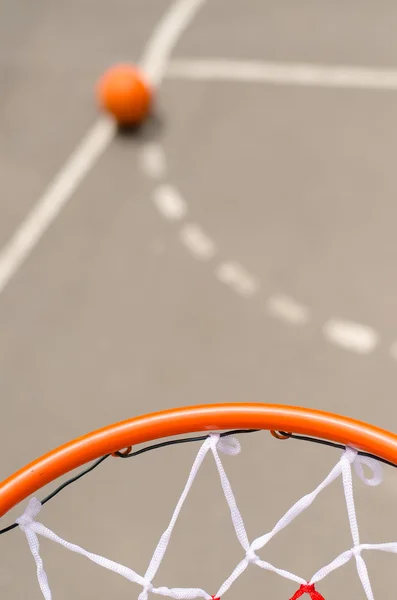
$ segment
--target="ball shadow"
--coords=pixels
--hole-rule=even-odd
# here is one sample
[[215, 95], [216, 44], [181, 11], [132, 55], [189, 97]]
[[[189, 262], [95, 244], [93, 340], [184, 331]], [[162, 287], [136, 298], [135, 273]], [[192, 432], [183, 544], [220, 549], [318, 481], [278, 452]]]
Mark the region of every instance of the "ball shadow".
[[164, 128], [165, 123], [162, 115], [157, 111], [149, 115], [149, 116], [143, 123], [131, 126], [119, 125], [117, 129], [117, 138], [123, 141], [139, 142], [139, 143], [158, 140]]

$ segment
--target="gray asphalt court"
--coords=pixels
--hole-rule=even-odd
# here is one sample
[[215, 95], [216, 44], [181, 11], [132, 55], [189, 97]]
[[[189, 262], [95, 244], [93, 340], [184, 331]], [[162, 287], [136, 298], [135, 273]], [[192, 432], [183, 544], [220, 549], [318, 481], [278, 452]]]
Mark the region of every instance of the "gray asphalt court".
[[[397, 427], [396, 225], [397, 83], [396, 4], [390, 0], [329, 2], [321, 0], [183, 0], [85, 0], [53, 3], [48, 0], [8, 2], [0, 2], [0, 293], [0, 365], [1, 423], [0, 480], [48, 450], [98, 427], [155, 410], [211, 402], [267, 402], [305, 406], [348, 415], [396, 431]], [[162, 449], [127, 461], [112, 458], [45, 506], [38, 518], [64, 539], [144, 573], [157, 543], [170, 518], [199, 447], [193, 444]], [[241, 437], [242, 454], [222, 457], [251, 539], [269, 530], [296, 500], [316, 487], [340, 458], [340, 451], [259, 433]], [[154, 584], [172, 587], [200, 587], [214, 594], [244, 555], [236, 539], [213, 459], [208, 456], [192, 489]], [[313, 505], [258, 553], [262, 559], [307, 578], [353, 544], [340, 480], [322, 492]], [[94, 98], [94, 84], [104, 69], [118, 61], [143, 61], [158, 83], [153, 119], [136, 134], [114, 133], [108, 122], [100, 121]], [[54, 600], [138, 597], [142, 588], [43, 538], [40, 545]], [[354, 477], [356, 506], [362, 542], [375, 543], [397, 541], [394, 511], [397, 480], [390, 467], [380, 488], [370, 488]], [[42, 598], [34, 562], [22, 531], [16, 530], [0, 537], [0, 596], [9, 600]], [[243, 596], [289, 600], [299, 585], [251, 564], [224, 597], [234, 600]], [[354, 558], [317, 585], [326, 600], [339, 596], [365, 598]], [[397, 562], [394, 553], [368, 552], [365, 556], [375, 599], [389, 595]], [[0, 521], [5, 527], [24, 511], [24, 503]]]

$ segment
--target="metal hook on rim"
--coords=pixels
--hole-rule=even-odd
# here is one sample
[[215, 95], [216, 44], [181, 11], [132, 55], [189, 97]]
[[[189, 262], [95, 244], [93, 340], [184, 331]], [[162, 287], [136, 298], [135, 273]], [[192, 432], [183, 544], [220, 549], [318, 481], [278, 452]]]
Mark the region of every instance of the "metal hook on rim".
[[130, 454], [131, 450], [132, 450], [132, 446], [128, 446], [127, 448], [121, 451], [118, 451], [111, 453], [111, 456], [116, 457], [125, 457]]
[[271, 435], [277, 439], [282, 440], [284, 440], [290, 438], [292, 434], [291, 432], [278, 431], [274, 430], [270, 430]]

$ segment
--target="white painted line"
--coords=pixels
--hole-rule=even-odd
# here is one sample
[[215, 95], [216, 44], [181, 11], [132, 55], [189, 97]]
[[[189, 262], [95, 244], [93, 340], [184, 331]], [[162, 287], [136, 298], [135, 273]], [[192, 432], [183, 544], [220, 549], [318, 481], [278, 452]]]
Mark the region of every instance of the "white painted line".
[[50, 226], [77, 188], [87, 173], [107, 147], [114, 134], [114, 124], [103, 118], [91, 129], [78, 147], [57, 175], [44, 194], [39, 200], [0, 253], [0, 294], [11, 278], [32, 251], [44, 233]]
[[159, 86], [164, 76], [171, 53], [183, 32], [189, 25], [205, 0], [177, 0], [166, 13], [161, 22], [157, 25], [151, 38], [146, 46], [141, 63], [142, 70], [155, 87]]
[[161, 145], [155, 142], [151, 142], [144, 145], [141, 150], [141, 165], [144, 172], [149, 178], [157, 180], [164, 178], [166, 171], [166, 164], [165, 155]]
[[331, 319], [324, 326], [324, 334], [329, 341], [346, 349], [362, 354], [367, 354], [374, 350], [379, 341], [378, 334], [370, 327], [356, 323]]
[[[115, 128], [113, 124], [106, 119], [102, 118], [93, 126], [56, 176], [44, 195], [39, 199], [34, 207], [0, 253], [0, 294], [9, 281], [32, 251], [48, 228], [68, 201], [86, 175], [109, 144], [114, 136]], [[172, 4], [156, 27], [145, 49], [141, 62], [141, 66], [153, 86], [159, 86], [164, 76], [169, 57], [179, 38], [205, 0], [177, 0]]]
[[284, 295], [278, 294], [268, 298], [266, 305], [267, 312], [272, 316], [287, 322], [292, 325], [306, 325], [310, 317], [308, 308], [300, 304], [293, 299]]
[[330, 87], [335, 88], [357, 88], [375, 90], [397, 90], [397, 69], [375, 69], [363, 67], [317, 65], [313, 64], [248, 61], [241, 61], [222, 59], [210, 59], [202, 60], [178, 59], [170, 62], [167, 69], [167, 76], [176, 79], [182, 79], [204, 81], [233, 81], [286, 85]]
[[217, 250], [215, 244], [202, 230], [197, 224], [190, 223], [183, 226], [180, 232], [180, 237], [182, 242], [191, 253], [192, 255], [201, 260], [211, 260], [215, 255]]
[[182, 219], [187, 214], [187, 206], [184, 200], [176, 188], [169, 184], [164, 184], [157, 186], [154, 191], [154, 203], [161, 214], [170, 221], [177, 221]]
[[246, 298], [251, 297], [259, 290], [259, 281], [255, 276], [251, 274], [241, 265], [235, 262], [226, 262], [220, 264], [216, 270], [216, 275], [219, 281], [231, 287], [237, 293]]

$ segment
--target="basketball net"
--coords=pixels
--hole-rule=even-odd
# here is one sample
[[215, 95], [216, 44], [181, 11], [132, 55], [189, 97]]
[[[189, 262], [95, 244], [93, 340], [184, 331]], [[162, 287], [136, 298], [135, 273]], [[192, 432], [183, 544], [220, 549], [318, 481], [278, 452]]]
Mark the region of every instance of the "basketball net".
[[[238, 440], [233, 437], [221, 437], [217, 434], [210, 434], [199, 449], [186, 483], [167, 528], [162, 535], [155, 549], [146, 572], [142, 576], [130, 568], [102, 556], [97, 555], [63, 539], [36, 519], [42, 507], [39, 500], [32, 498], [22, 516], [16, 521], [26, 537], [36, 564], [38, 581], [45, 600], [51, 600], [52, 596], [49, 583], [40, 553], [39, 536], [47, 538], [71, 551], [86, 557], [103, 568], [113, 571], [142, 588], [137, 600], [148, 600], [148, 594], [155, 594], [181, 600], [192, 600], [196, 598], [207, 600], [220, 600], [250, 565], [272, 572], [292, 581], [299, 586], [290, 600], [295, 600], [307, 593], [312, 600], [325, 600], [316, 588], [318, 583], [331, 573], [344, 565], [354, 558], [358, 574], [367, 599], [374, 600], [366, 564], [362, 555], [363, 551], [374, 550], [397, 553], [397, 543], [383, 543], [377, 544], [361, 543], [353, 495], [352, 467], [359, 478], [368, 486], [376, 486], [382, 482], [382, 467], [375, 459], [360, 455], [353, 448], [346, 448], [337, 463], [323, 481], [312, 491], [301, 498], [287, 511], [270, 531], [261, 535], [250, 542], [248, 538], [242, 516], [237, 506], [236, 500], [221, 460], [220, 453], [233, 456], [239, 453], [241, 448]], [[224, 495], [229, 509], [235, 533], [243, 551], [243, 557], [232, 572], [220, 586], [216, 593], [212, 594], [200, 588], [186, 588], [155, 586], [153, 582], [167, 549], [174, 528], [182, 508], [200, 468], [208, 453], [212, 455], [216, 465]], [[323, 490], [340, 476], [342, 480], [348, 518], [352, 539], [352, 547], [341, 553], [329, 563], [313, 574], [309, 580], [260, 559], [257, 553], [278, 533], [286, 527], [300, 514], [308, 508]], [[372, 475], [369, 479], [364, 474], [363, 465], [371, 469]]]

